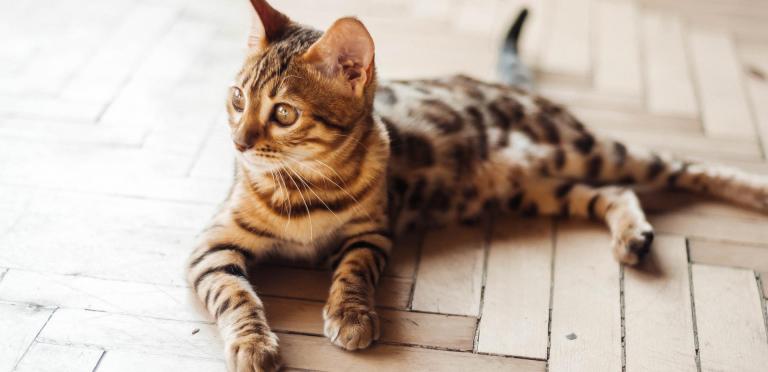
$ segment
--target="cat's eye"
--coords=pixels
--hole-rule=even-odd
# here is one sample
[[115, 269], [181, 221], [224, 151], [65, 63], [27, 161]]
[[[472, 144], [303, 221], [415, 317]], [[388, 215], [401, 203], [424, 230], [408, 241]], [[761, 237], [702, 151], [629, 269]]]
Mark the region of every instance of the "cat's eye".
[[232, 100], [232, 105], [236, 111], [240, 112], [244, 111], [245, 101], [242, 90], [241, 89], [237, 87], [233, 87], [232, 90], [232, 95], [231, 102]]
[[275, 106], [273, 112], [273, 116], [275, 121], [279, 124], [284, 126], [288, 126], [293, 124], [298, 120], [299, 114], [297, 110], [292, 106], [284, 103], [280, 103]]

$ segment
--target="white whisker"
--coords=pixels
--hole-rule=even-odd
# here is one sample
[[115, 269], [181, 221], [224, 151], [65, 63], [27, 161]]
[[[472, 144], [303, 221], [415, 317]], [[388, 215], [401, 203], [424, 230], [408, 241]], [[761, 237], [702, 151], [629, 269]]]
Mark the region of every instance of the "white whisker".
[[[333, 214], [340, 223], [343, 222], [341, 218], [333, 211], [330, 208], [322, 199], [313, 189], [312, 186], [307, 183], [308, 181], [306, 180], [292, 168], [289, 165], [288, 169], [296, 175], [303, 184], [307, 187], [309, 191], [313, 193], [318, 199], [326, 208], [327, 210]], [[292, 159], [288, 158], [286, 158], [295, 162], [297, 161]], [[301, 165], [300, 162], [299, 165]]]
[[[311, 215], [311, 213], [307, 203], [300, 188], [296, 182], [290, 174], [286, 173], [286, 174], [291, 180], [299, 192], [301, 198], [305, 206], [307, 212], [307, 216], [309, 220], [310, 228], [310, 240], [314, 239], [313, 229], [313, 225]], [[285, 166], [286, 166], [285, 162], [280, 162]]]

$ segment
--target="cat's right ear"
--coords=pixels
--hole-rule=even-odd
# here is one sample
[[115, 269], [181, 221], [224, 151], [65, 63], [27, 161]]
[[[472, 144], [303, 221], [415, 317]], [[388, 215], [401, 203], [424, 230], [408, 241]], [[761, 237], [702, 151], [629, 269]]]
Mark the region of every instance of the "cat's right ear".
[[252, 24], [248, 41], [249, 48], [254, 49], [262, 49], [267, 46], [270, 42], [279, 38], [284, 32], [291, 22], [287, 16], [276, 10], [264, 0], [251, 0], [252, 7], [254, 11], [252, 14]]

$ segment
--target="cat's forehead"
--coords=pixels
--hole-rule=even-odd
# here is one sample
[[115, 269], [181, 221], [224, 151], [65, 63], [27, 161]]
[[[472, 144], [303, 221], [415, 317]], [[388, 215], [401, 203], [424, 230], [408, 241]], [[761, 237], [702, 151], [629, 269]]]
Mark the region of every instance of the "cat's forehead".
[[322, 32], [301, 26], [297, 26], [287, 30], [281, 38], [270, 43], [262, 50], [249, 56], [246, 60], [241, 76], [244, 82], [251, 80], [252, 89], [256, 91], [260, 90], [269, 85], [272, 80], [282, 78], [288, 71], [296, 57], [304, 54], [310, 47], [315, 42], [322, 36]]

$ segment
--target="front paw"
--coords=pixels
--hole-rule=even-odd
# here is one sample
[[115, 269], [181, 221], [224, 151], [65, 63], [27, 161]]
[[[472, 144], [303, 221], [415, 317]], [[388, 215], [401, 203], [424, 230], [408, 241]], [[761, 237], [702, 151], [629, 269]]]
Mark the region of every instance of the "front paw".
[[613, 246], [614, 255], [619, 262], [628, 265], [637, 265], [644, 256], [648, 254], [654, 239], [654, 234], [653, 230], [649, 225], [642, 229], [636, 228], [631, 228], [626, 230], [618, 237], [614, 239]]
[[278, 339], [274, 333], [269, 332], [264, 335], [252, 334], [236, 338], [226, 346], [228, 368], [229, 372], [273, 372], [278, 370], [280, 366]]
[[332, 343], [347, 350], [354, 350], [367, 348], [374, 340], [378, 340], [380, 335], [380, 322], [378, 314], [374, 310], [367, 307], [353, 306], [336, 306], [326, 305], [323, 311], [323, 316], [325, 321], [324, 328], [324, 335], [330, 339]]

